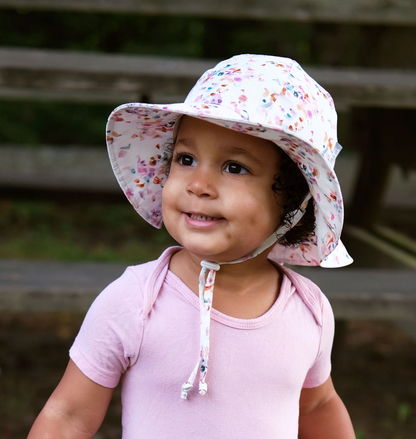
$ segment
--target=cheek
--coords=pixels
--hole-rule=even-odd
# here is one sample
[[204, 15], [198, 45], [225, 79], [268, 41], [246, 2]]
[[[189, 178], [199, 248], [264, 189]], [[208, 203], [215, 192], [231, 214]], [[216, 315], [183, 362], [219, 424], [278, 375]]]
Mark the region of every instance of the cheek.
[[169, 180], [168, 180], [165, 185], [162, 192], [162, 214], [165, 225], [166, 225], [169, 220], [171, 212], [173, 199], [174, 199], [172, 191], [172, 186], [169, 182]]
[[249, 189], [245, 191], [244, 196], [236, 197], [235, 202], [239, 206], [233, 210], [240, 213], [238, 215], [248, 228], [253, 228], [266, 235], [271, 234], [280, 225], [280, 218], [283, 210], [270, 187], [264, 187], [263, 190], [253, 191]]

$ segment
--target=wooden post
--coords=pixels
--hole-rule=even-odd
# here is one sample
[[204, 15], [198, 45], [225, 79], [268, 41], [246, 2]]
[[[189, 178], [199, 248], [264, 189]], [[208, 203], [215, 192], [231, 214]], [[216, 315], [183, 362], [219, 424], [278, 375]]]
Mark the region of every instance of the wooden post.
[[382, 141], [383, 133], [382, 114], [384, 110], [380, 109], [369, 109], [355, 108], [352, 112], [352, 130], [351, 141], [361, 152], [361, 164], [360, 169], [356, 183], [352, 202], [347, 219], [349, 223], [369, 229], [376, 223], [380, 215], [382, 204], [382, 200], [388, 179], [389, 161], [387, 160]]
[[347, 220], [351, 224], [370, 229], [378, 222], [381, 213], [383, 197], [388, 181], [389, 170], [392, 163], [398, 164], [404, 169], [414, 169], [416, 165], [415, 139], [414, 128], [416, 120], [416, 114], [415, 110], [380, 108], [354, 108], [352, 112], [352, 130], [351, 143], [361, 151], [362, 159], [361, 166]]

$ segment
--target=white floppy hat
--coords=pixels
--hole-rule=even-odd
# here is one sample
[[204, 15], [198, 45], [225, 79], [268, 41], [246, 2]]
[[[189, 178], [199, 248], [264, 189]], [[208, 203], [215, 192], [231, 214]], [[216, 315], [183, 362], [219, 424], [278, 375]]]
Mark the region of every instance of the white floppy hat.
[[297, 265], [320, 265], [324, 267], [342, 267], [353, 262], [340, 240], [344, 213], [343, 200], [338, 180], [333, 170], [336, 157], [341, 148], [337, 141], [337, 116], [331, 95], [306, 73], [297, 62], [287, 58], [261, 55], [239, 55], [222, 62], [202, 75], [182, 104], [154, 104], [132, 103], [121, 105], [112, 112], [107, 122], [107, 145], [112, 166], [120, 186], [135, 209], [143, 218], [155, 227], [160, 228], [162, 223], [161, 194], [167, 178], [165, 170], [169, 156], [163, 145], [173, 142], [175, 124], [183, 114], [206, 120], [221, 126], [272, 141], [290, 156], [304, 175], [314, 201], [316, 221], [315, 235], [307, 244], [286, 247], [276, 243], [268, 257], [276, 262]]

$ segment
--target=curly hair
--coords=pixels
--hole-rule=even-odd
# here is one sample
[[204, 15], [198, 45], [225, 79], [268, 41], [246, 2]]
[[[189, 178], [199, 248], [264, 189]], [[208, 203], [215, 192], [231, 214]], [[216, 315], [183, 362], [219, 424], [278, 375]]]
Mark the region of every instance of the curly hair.
[[[283, 212], [281, 216], [281, 225], [290, 225], [295, 214], [309, 191], [309, 188], [305, 178], [296, 164], [288, 155], [278, 148], [281, 153], [281, 165], [279, 171], [274, 177], [274, 182], [271, 189], [278, 195], [283, 195]], [[278, 240], [279, 244], [286, 246], [297, 246], [308, 243], [314, 235], [315, 227], [316, 226], [313, 199], [311, 198], [307, 205], [305, 213], [299, 223]], [[165, 170], [166, 175], [169, 175], [174, 147], [174, 142], [164, 144], [164, 150], [166, 159]]]
[[[272, 190], [279, 195], [283, 195], [283, 212], [281, 216], [281, 225], [290, 225], [295, 214], [309, 191], [309, 188], [305, 178], [296, 164], [282, 149], [280, 171], [275, 175]], [[284, 246], [297, 246], [308, 243], [314, 235], [316, 225], [313, 199], [311, 198], [308, 203], [304, 215], [298, 224], [287, 232], [278, 242]]]

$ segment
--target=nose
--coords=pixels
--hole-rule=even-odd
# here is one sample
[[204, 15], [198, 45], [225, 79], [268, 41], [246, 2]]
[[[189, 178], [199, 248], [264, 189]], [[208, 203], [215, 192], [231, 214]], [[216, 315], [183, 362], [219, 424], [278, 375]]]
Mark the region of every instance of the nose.
[[207, 169], [203, 169], [197, 167], [194, 172], [190, 175], [186, 190], [191, 195], [196, 195], [197, 197], [216, 198], [218, 195], [216, 184], [215, 177], [212, 172]]

